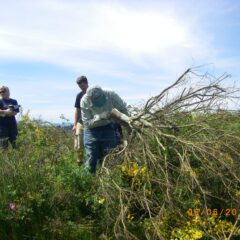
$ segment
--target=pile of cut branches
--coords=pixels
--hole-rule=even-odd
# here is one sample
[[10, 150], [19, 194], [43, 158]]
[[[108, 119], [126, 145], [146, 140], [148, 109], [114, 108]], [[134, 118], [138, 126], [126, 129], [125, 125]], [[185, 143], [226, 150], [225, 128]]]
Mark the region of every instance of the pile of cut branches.
[[[106, 236], [114, 234], [117, 239], [231, 239], [239, 234], [238, 229], [240, 198], [240, 113], [228, 111], [227, 106], [238, 99], [239, 90], [233, 87], [224, 87], [225, 82], [231, 75], [225, 74], [217, 78], [207, 73], [202, 75], [198, 74], [192, 69], [188, 69], [176, 82], [164, 90], [158, 95], [149, 99], [142, 109], [138, 109], [133, 112], [129, 123], [135, 131], [127, 137], [128, 145], [120, 152], [115, 151], [104, 159], [104, 163], [98, 177], [101, 185], [99, 192], [105, 200], [107, 208], [107, 220], [111, 227], [106, 228]], [[110, 229], [114, 229], [111, 233]]]

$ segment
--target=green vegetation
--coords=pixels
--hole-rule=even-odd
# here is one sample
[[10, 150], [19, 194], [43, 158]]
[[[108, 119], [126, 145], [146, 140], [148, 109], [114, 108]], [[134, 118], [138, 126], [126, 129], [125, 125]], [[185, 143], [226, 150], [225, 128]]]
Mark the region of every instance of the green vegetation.
[[86, 175], [82, 169], [75, 162], [71, 134], [63, 129], [50, 126], [43, 126], [41, 122], [31, 121], [26, 115], [19, 124], [20, 136], [18, 140], [19, 149], [0, 153], [0, 236], [2, 240], [35, 239], [47, 240], [56, 239], [188, 239], [227, 239], [231, 233], [234, 239], [240, 239], [240, 233], [235, 222], [239, 214], [240, 198], [239, 178], [240, 160], [239, 156], [240, 142], [240, 114], [222, 112], [217, 114], [199, 115], [179, 114], [177, 118], [178, 131], [169, 128], [160, 134], [154, 133], [154, 129], [145, 129], [141, 134], [137, 133], [133, 136], [128, 137], [128, 145], [123, 151], [117, 150], [106, 158], [102, 169], [98, 171], [98, 175]]
[[19, 149], [0, 153], [0, 239], [7, 240], [37, 239], [35, 240], [116, 239], [163, 240], [240, 240], [239, 224], [240, 214], [240, 113], [221, 110], [220, 106], [231, 99], [237, 100], [237, 89], [226, 89], [219, 84], [230, 76], [225, 74], [218, 78], [205, 74], [201, 76], [188, 69], [176, 82], [163, 91], [157, 96], [150, 98], [142, 109], [132, 109], [131, 118], [124, 123], [133, 130], [126, 129], [125, 136], [127, 143], [107, 155], [96, 175], [88, 175], [75, 162], [71, 132], [44, 124], [40, 121], [32, 121], [25, 115], [19, 124], [20, 134], [18, 141]]

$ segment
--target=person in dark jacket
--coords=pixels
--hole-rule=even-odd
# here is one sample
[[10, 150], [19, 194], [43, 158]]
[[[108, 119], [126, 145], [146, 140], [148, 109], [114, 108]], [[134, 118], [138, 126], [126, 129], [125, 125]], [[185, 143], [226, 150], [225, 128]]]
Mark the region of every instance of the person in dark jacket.
[[0, 145], [3, 149], [7, 149], [8, 147], [8, 143], [10, 142], [13, 148], [16, 148], [16, 140], [18, 133], [17, 124], [15, 116], [19, 111], [19, 107], [17, 101], [14, 99], [10, 98], [10, 91], [8, 87], [4, 86], [0, 87]]

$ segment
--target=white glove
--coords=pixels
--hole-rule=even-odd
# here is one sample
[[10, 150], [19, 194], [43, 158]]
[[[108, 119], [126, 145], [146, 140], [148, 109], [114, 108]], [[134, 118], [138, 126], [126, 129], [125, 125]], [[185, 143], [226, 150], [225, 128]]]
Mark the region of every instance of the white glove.
[[94, 120], [98, 121], [99, 120], [105, 120], [110, 118], [111, 113], [107, 111], [104, 112], [100, 114], [95, 115]]
[[118, 120], [129, 124], [131, 122], [131, 118], [125, 114], [119, 111], [115, 108], [114, 108], [111, 112], [112, 117]]

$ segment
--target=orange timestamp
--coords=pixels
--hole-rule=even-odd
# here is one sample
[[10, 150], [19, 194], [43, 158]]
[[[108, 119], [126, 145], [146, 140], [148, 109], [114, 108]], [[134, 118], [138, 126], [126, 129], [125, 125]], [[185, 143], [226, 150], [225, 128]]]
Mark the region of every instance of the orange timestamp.
[[240, 209], [232, 208], [221, 209], [213, 208], [214, 209], [210, 208], [203, 209], [195, 208], [189, 208], [187, 211], [187, 215], [190, 216], [221, 216], [225, 215], [227, 217], [232, 216], [236, 216], [240, 214]]

